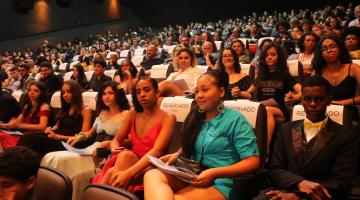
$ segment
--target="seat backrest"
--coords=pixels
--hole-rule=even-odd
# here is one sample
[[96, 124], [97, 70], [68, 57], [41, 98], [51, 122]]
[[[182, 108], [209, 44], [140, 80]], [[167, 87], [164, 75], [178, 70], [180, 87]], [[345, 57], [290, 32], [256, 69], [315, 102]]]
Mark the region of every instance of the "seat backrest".
[[356, 64], [360, 65], [360, 59], [353, 59], [352, 62]]
[[240, 64], [241, 66], [241, 73], [244, 73], [248, 75], [250, 74], [250, 69], [251, 65], [249, 64]]
[[60, 91], [56, 91], [52, 96], [51, 98], [50, 105], [51, 107], [56, 108], [61, 108], [61, 93]]
[[123, 58], [130, 58], [130, 54], [131, 56], [130, 51], [131, 50], [123, 50], [120, 52], [120, 56], [118, 57]]
[[252, 127], [255, 133], [260, 154], [261, 162], [261, 166], [263, 167], [265, 163], [266, 159], [267, 151], [267, 114], [266, 109], [264, 105], [258, 102], [255, 102], [247, 100], [237, 99], [239, 100], [234, 100], [224, 101], [224, 105], [229, 108], [236, 110], [242, 113]]
[[67, 71], [67, 69], [68, 63], [63, 63], [59, 65], [58, 70], [63, 72]]
[[171, 140], [168, 146], [167, 153], [172, 153], [179, 149], [180, 148], [183, 136], [181, 133], [181, 128], [187, 116], [191, 110], [192, 105], [194, 100], [193, 99], [189, 99], [182, 96], [180, 97], [164, 97], [160, 105], [160, 109], [168, 113], [174, 114], [176, 117], [176, 122], [173, 135]]
[[25, 93], [20, 90], [16, 90], [18, 91], [14, 91], [11, 95], [18, 101], [16, 102], [20, 102], [21, 97], [24, 95], [24, 94]]
[[287, 64], [289, 69], [290, 75], [295, 76], [293, 77], [297, 77], [299, 73], [298, 72], [299, 64], [298, 60], [287, 60]]
[[105, 69], [104, 74], [112, 78], [113, 79], [117, 70], [113, 69], [114, 70], [106, 70]]
[[96, 100], [98, 92], [83, 92], [82, 95], [84, 105], [89, 107], [91, 110], [96, 111]]
[[172, 46], [168, 46], [164, 47], [164, 51], [168, 52], [167, 53], [171, 55], [172, 54], [174, 50], [177, 45], [170, 45]]
[[[352, 128], [352, 114], [350, 110], [344, 106], [342, 105], [334, 105], [332, 104], [328, 106], [326, 111], [328, 116], [335, 122], [343, 125], [347, 127]], [[291, 119], [293, 121], [297, 120], [301, 120], [305, 118], [306, 114], [303, 106], [299, 104], [300, 105], [295, 105], [293, 108]]]
[[130, 107], [133, 107], [132, 95], [131, 94], [127, 94], [126, 97], [129, 103]]
[[70, 80], [71, 77], [73, 73], [72, 71], [68, 72], [67, 72], [64, 74], [63, 81], [67, 81]]
[[303, 68], [301, 63], [296, 59], [292, 60], [287, 60], [287, 63], [290, 75], [297, 79], [300, 82], [304, 81], [303, 80]]
[[86, 71], [85, 74], [87, 81], [90, 81], [91, 78], [94, 72], [95, 71]]
[[74, 62], [70, 63], [69, 70], [72, 70], [74, 65], [76, 65], [80, 63], [79, 61], [72, 61]]
[[214, 41], [215, 45], [216, 45], [216, 49], [219, 51], [221, 47], [222, 41]]
[[273, 41], [276, 39], [273, 37], [263, 37], [259, 39], [257, 45], [260, 46], [263, 40], [268, 39], [272, 40]]
[[165, 64], [161, 65], [153, 65], [150, 72], [150, 77], [155, 79], [164, 80], [167, 78], [167, 73], [169, 68], [169, 64]]
[[134, 55], [132, 56], [143, 56], [145, 52], [145, 49], [141, 48], [139, 48], [134, 51]]
[[117, 63], [120, 67], [122, 62], [123, 61], [127, 59], [123, 58], [120, 58], [117, 60]]
[[82, 196], [81, 200], [139, 200], [135, 195], [119, 188], [112, 187], [108, 185], [102, 185], [98, 184], [100, 185], [89, 185], [85, 190]]
[[139, 67], [141, 62], [143, 61], [144, 57], [143, 55], [138, 55], [136, 56], [134, 55], [131, 60], [135, 67]]
[[75, 55], [72, 60], [74, 63], [74, 61], [78, 61], [80, 56], [81, 55]]
[[71, 200], [72, 194], [72, 183], [68, 175], [56, 169], [41, 166], [38, 172], [37, 179], [35, 187], [35, 196], [36, 200]]
[[202, 71], [202, 73], [203, 73], [207, 72], [209, 68], [208, 66], [202, 65], [196, 65], [198, 66], [194, 66]]

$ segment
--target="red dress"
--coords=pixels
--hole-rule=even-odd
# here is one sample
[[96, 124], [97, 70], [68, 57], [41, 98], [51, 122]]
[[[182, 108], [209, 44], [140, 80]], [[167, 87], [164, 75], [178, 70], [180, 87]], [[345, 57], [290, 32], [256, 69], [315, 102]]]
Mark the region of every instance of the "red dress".
[[[140, 158], [144, 156], [150, 149], [152, 149], [155, 142], [161, 130], [162, 125], [162, 121], [157, 123], [152, 127], [148, 130], [145, 133], [143, 138], [139, 138], [136, 132], [135, 131], [135, 120], [136, 114], [135, 114], [131, 122], [131, 126], [129, 136], [130, 134], [130, 139], [132, 146], [131, 152], [132, 151]], [[113, 167], [116, 161], [117, 155], [113, 155], [106, 163], [103, 168], [102, 172], [101, 172], [97, 175], [96, 175], [92, 181], [93, 184], [100, 184], [101, 181], [104, 175], [105, 175], [109, 168]]]
[[[1, 132], [0, 130], [0, 144], [3, 149], [6, 149], [11, 147], [16, 146], [17, 143], [20, 137], [21, 136], [15, 135], [10, 135], [4, 132]], [[25, 110], [25, 109], [20, 113], [24, 115], [23, 121], [24, 121], [24, 123], [34, 124], [38, 124], [40, 121], [40, 117], [45, 116], [49, 118], [50, 114], [50, 111], [48, 110], [42, 110], [40, 111], [35, 115], [33, 117], [29, 114], [24, 116]], [[27, 132], [21, 132], [24, 134], [28, 134], [32, 132], [30, 131], [25, 131]]]

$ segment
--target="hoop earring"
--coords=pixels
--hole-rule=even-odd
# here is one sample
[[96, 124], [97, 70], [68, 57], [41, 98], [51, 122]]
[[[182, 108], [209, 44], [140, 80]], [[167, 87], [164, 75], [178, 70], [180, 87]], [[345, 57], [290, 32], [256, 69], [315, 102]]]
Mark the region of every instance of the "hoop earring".
[[223, 101], [221, 101], [219, 105], [218, 104], [217, 109], [219, 113], [223, 113], [225, 108]]
[[206, 111], [204, 111], [199, 108], [197, 111], [201, 114], [202, 114]]

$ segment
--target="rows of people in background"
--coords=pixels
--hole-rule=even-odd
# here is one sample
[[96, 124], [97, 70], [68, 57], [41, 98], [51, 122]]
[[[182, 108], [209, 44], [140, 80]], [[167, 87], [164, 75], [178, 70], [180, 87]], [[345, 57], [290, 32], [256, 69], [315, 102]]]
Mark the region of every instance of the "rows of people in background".
[[[98, 146], [110, 148], [115, 152], [128, 133], [136, 134], [136, 130], [144, 130], [139, 127], [135, 128], [135, 120], [151, 122], [148, 126], [154, 133], [157, 142], [152, 141], [149, 147], [143, 143], [136, 155], [125, 153], [119, 154], [112, 162], [109, 171], [105, 171], [100, 182], [122, 187], [129, 184], [125, 180], [145, 168], [148, 163], [142, 158], [144, 151], [159, 157], [169, 139], [165, 132], [171, 132], [174, 121], [158, 109], [158, 96], [195, 96], [200, 110], [204, 110], [206, 115], [211, 115], [218, 104], [225, 99], [244, 98], [258, 101], [266, 106], [268, 118], [268, 147], [271, 146], [273, 133], [276, 127], [276, 118], [281, 118], [284, 122], [289, 120], [289, 107], [299, 102], [302, 94], [301, 82], [290, 75], [287, 59], [296, 59], [303, 65], [305, 78], [314, 75], [323, 76], [330, 84], [329, 91], [333, 98], [332, 104], [348, 105], [354, 113], [353, 119], [358, 121], [358, 110], [353, 106], [360, 102], [360, 97], [355, 96], [356, 88], [360, 82], [359, 65], [351, 62], [359, 48], [359, 37], [358, 28], [338, 29], [332, 28], [321, 34], [305, 31], [299, 26], [292, 26], [290, 33], [284, 29], [274, 38], [268, 38], [259, 43], [258, 52], [251, 48], [249, 40], [244, 43], [239, 37], [242, 33], [237, 28], [230, 38], [223, 41], [218, 51], [212, 36], [209, 32], [203, 32], [201, 37], [187, 33], [180, 34], [179, 43], [174, 49], [173, 54], [160, 53], [158, 40], [148, 40], [146, 48], [146, 58], [136, 66], [127, 58], [118, 63], [120, 50], [116, 43], [112, 43], [110, 52], [103, 48], [90, 47], [91, 57], [85, 48], [79, 59], [80, 63], [72, 66], [72, 81], [64, 81], [57, 63], [45, 54], [37, 59], [37, 68], [33, 59], [21, 60], [17, 61], [15, 66], [10, 66], [14, 59], [7, 59], [7, 64], [1, 66], [10, 74], [11, 78], [7, 79], [7, 73], [1, 72], [2, 86], [9, 91], [2, 92], [2, 98], [19, 88], [24, 90], [26, 98], [22, 112], [14, 110], [12, 120], [2, 120], [1, 127], [21, 129], [25, 132], [46, 132], [40, 137], [30, 134], [23, 137], [0, 135], [1, 147], [6, 148], [18, 144], [29, 146], [43, 154], [48, 152], [64, 149], [57, 141], [66, 140], [72, 145], [87, 141], [95, 132], [99, 133], [103, 131], [110, 134], [103, 135]], [[90, 110], [83, 105], [79, 96], [80, 90], [85, 91], [91, 90], [99, 92], [97, 100], [101, 110], [92, 128], [90, 126]], [[168, 55], [175, 70], [166, 80], [158, 84], [151, 79], [141, 78], [150, 74], [153, 65], [164, 63]], [[61, 89], [62, 107], [54, 127], [48, 127], [50, 116], [49, 96]], [[135, 111], [131, 111], [132, 115], [125, 117], [119, 114], [129, 109], [125, 93], [133, 93]], [[242, 72], [242, 63], [251, 63], [254, 70], [254, 77]], [[214, 96], [200, 98], [198, 94], [207, 93], [208, 82], [214, 91]], [[251, 155], [253, 162], [250, 171], [256, 167], [258, 153], [255, 149]], [[105, 75], [105, 69], [117, 69], [113, 78]], [[131, 165], [121, 166], [123, 158], [133, 158]], [[85, 75], [85, 71], [95, 71], [88, 83]], [[205, 76], [197, 64], [209, 66]], [[228, 195], [229, 188], [218, 188], [224, 196]], [[52, 144], [44, 149], [38, 149], [40, 143]], [[114, 146], [110, 146], [110, 141], [114, 136], [118, 132]], [[178, 85], [177, 80], [184, 80], [186, 88]], [[132, 173], [122, 174], [124, 168], [129, 168]], [[40, 75], [31, 80], [31, 71]], [[63, 130], [73, 126], [76, 121], [76, 130]], [[93, 161], [82, 160], [78, 162], [83, 164], [87, 161], [90, 166]], [[114, 122], [124, 121], [121, 128]], [[157, 121], [162, 121], [162, 128], [158, 127]], [[283, 39], [287, 34], [291, 34], [288, 39]], [[140, 141], [131, 141], [134, 146]], [[226, 111], [227, 115], [232, 115], [231, 111]], [[68, 62], [65, 55], [63, 62]], [[157, 114], [152, 119], [150, 114]], [[360, 10], [359, 5], [354, 11]], [[59, 71], [58, 76], [53, 71]], [[62, 157], [57, 154], [53, 157]], [[342, 10], [339, 6], [336, 10]], [[357, 38], [357, 44], [353, 43]]]

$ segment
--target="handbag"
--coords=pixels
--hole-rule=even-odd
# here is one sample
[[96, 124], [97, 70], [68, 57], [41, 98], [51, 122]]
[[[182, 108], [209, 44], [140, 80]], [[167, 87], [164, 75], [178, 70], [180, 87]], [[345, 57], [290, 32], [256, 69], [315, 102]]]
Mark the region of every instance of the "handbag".
[[174, 165], [178, 170], [189, 173], [195, 174], [199, 174], [203, 171], [209, 168], [205, 166], [200, 163], [200, 162], [193, 160], [182, 157], [178, 157], [178, 158], [174, 164]]

